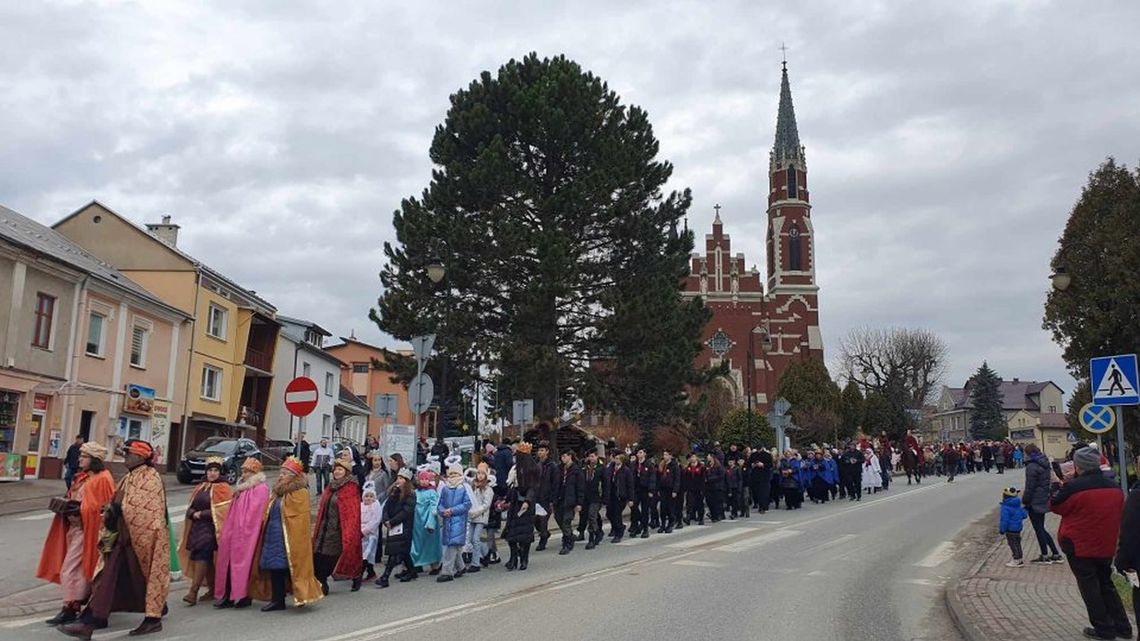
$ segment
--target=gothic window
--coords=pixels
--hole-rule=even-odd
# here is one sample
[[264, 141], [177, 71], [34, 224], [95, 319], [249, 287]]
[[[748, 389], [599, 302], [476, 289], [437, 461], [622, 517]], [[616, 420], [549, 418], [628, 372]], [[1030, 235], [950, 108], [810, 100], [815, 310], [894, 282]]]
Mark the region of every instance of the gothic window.
[[723, 358], [731, 349], [735, 344], [723, 330], [718, 330], [706, 343], [709, 348], [719, 357]]
[[798, 198], [797, 172], [794, 166], [789, 166], [786, 171], [787, 179], [786, 181], [787, 185], [787, 197], [790, 199]]
[[799, 230], [798, 225], [794, 225], [789, 232], [789, 270], [794, 271], [802, 271], [802, 254], [801, 247], [802, 243]]

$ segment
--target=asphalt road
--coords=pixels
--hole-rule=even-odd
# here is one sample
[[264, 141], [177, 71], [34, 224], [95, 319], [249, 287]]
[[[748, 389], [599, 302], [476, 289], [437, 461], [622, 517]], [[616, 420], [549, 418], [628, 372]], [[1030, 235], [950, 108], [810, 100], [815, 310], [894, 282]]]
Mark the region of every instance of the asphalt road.
[[[506, 572], [500, 565], [442, 586], [424, 576], [418, 581], [381, 590], [368, 586], [353, 595], [347, 583], [334, 583], [331, 595], [312, 608], [264, 614], [255, 610], [217, 611], [205, 604], [187, 609], [174, 590], [161, 639], [213, 638], [256, 641], [361, 641], [394, 637], [408, 639], [461, 637], [466, 641], [532, 638], [539, 629], [544, 640], [579, 639], [596, 633], [612, 639], [685, 637], [689, 638], [918, 640], [942, 641], [959, 639], [943, 608], [942, 585], [972, 559], [955, 556], [957, 532], [994, 509], [1006, 484], [1020, 484], [1022, 474], [961, 476], [954, 484], [932, 480], [917, 486], [900, 485], [857, 503], [806, 504], [800, 511], [772, 511], [765, 515], [614, 544], [605, 543], [589, 553], [579, 546], [570, 556], [558, 557], [556, 539], [548, 552], [533, 552], [527, 572]], [[0, 622], [0, 640], [62, 639], [66, 637], [39, 622], [45, 616]], [[138, 622], [138, 616], [119, 614], [96, 639], [121, 638]], [[38, 551], [39, 540], [17, 539], [17, 547]], [[0, 519], [0, 537], [9, 524]]]

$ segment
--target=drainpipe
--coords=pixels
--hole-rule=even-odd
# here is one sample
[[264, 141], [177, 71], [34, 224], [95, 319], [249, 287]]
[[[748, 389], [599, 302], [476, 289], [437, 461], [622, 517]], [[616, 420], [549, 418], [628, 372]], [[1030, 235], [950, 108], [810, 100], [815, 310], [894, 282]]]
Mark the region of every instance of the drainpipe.
[[172, 455], [171, 462], [175, 469], [179, 466], [183, 455], [187, 450], [187, 444], [186, 440], [188, 429], [191, 381], [192, 381], [193, 357], [195, 350], [197, 331], [198, 307], [202, 278], [201, 269], [196, 267], [195, 291], [191, 324], [191, 335], [187, 367], [187, 372], [183, 408], [181, 419], [181, 427], [180, 446], [178, 454], [178, 460], [174, 461]]
[[[69, 359], [67, 364], [65, 377], [66, 381], [65, 385], [71, 385], [77, 388], [79, 384], [78, 377], [78, 368], [80, 353], [76, 346], [77, 338], [81, 333], [79, 325], [86, 309], [86, 299], [87, 285], [90, 275], [83, 276], [78, 285], [76, 304], [73, 308], [73, 313], [71, 321], [71, 336], [69, 340]], [[74, 413], [74, 394], [68, 394], [65, 398], [60, 417], [63, 427], [61, 438], [61, 446], [75, 439], [70, 432]]]
[[[295, 342], [294, 347], [294, 356], [292, 376], [296, 377], [298, 358], [301, 346], [301, 342]], [[289, 440], [292, 441], [294, 437], [294, 421], [296, 417], [290, 414], [289, 436]], [[279, 330], [278, 337], [279, 341], [281, 337], [281, 334]], [[284, 395], [283, 390], [281, 395]]]

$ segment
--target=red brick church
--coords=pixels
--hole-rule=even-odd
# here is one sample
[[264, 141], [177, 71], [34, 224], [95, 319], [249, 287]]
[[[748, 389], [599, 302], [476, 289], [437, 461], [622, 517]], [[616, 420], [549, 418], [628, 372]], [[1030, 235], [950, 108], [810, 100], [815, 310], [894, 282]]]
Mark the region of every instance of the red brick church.
[[783, 71], [774, 145], [770, 154], [766, 244], [767, 261], [764, 280], [755, 266], [749, 268], [743, 253], [732, 254], [730, 235], [725, 233], [718, 204], [711, 234], [706, 235], [704, 254], [693, 254], [690, 274], [685, 284], [685, 296], [701, 296], [714, 314], [701, 339], [706, 348], [698, 358], [698, 367], [728, 361], [737, 404], [746, 405], [750, 394], [754, 408], [766, 413], [774, 401], [780, 376], [791, 362], [823, 358], [823, 343], [819, 326], [814, 239], [804, 148], [800, 143], [785, 62]]

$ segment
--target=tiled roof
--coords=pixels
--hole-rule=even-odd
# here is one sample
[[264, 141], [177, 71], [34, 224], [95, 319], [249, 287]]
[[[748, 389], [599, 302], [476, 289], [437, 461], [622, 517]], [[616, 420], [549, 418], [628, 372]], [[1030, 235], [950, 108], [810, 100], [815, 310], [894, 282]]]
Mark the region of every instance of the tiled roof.
[[[1041, 409], [1033, 397], [1037, 395], [1053, 382], [1048, 381], [1044, 382], [1015, 380], [1011, 381], [1002, 380], [1000, 389], [1003, 399], [1002, 406], [1004, 410], [1011, 411], [1024, 410], [1036, 412]], [[955, 405], [955, 409], [968, 409], [973, 407], [970, 391], [972, 387], [972, 381], [968, 381], [964, 388], [947, 388]]]
[[1065, 428], [1069, 427], [1068, 419], [1066, 415], [1061, 413], [1042, 413], [1039, 418], [1041, 427], [1052, 428]]
[[35, 252], [46, 256], [103, 282], [130, 293], [185, 318], [185, 314], [168, 305], [138, 284], [131, 280], [112, 266], [96, 257], [58, 232], [4, 206], [0, 206], [0, 237]]
[[370, 407], [353, 394], [351, 390], [342, 384], [340, 387], [339, 399], [341, 404], [361, 411], [366, 415], [370, 415], [371, 411]]

